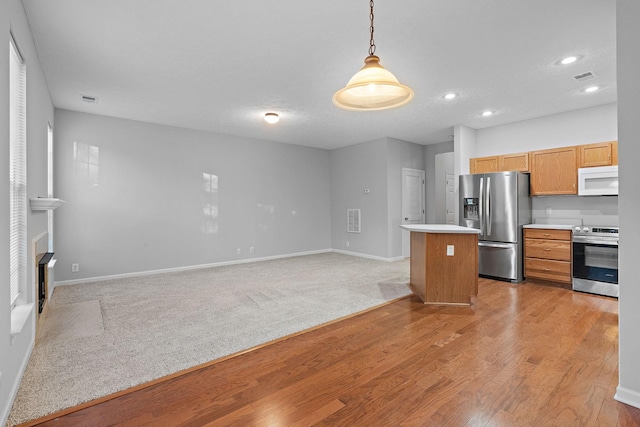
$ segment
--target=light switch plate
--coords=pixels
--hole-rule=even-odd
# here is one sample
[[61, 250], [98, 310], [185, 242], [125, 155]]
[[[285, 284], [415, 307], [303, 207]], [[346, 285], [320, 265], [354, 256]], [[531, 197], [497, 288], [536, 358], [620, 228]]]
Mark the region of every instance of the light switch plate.
[[454, 256], [454, 245], [447, 245], [447, 256]]

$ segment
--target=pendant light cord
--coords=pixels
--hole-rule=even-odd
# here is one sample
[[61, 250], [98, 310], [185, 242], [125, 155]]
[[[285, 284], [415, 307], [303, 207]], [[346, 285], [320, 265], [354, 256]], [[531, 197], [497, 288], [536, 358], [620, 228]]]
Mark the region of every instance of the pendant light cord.
[[373, 23], [374, 19], [374, 1], [370, 0], [370, 39], [369, 56], [374, 55], [376, 48], [374, 41], [374, 27]]

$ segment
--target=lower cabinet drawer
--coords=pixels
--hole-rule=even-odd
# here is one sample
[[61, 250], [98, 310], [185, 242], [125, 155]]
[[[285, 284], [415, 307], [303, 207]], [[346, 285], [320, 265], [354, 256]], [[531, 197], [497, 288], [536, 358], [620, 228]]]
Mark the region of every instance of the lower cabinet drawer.
[[525, 255], [526, 257], [556, 260], [569, 262], [571, 259], [571, 242], [567, 241], [560, 241], [529, 239], [525, 239]]
[[571, 283], [572, 281], [571, 262], [531, 258], [525, 258], [525, 278], [535, 278], [564, 283]]

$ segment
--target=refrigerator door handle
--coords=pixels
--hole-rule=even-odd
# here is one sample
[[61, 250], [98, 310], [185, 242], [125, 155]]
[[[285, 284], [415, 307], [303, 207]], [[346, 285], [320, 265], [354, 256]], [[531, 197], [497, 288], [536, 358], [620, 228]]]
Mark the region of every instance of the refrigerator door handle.
[[484, 193], [484, 179], [482, 176], [480, 179], [480, 195], [478, 204], [479, 206], [479, 215], [480, 231], [480, 235], [484, 237], [484, 218], [483, 211], [484, 199], [483, 201]]
[[487, 177], [486, 201], [486, 212], [487, 232], [487, 236], [491, 236], [491, 226], [492, 220], [491, 215], [492, 217], [491, 206], [491, 200], [490, 187], [491, 189], [490, 181], [490, 177]]
[[513, 248], [514, 244], [500, 243], [496, 243], [478, 242], [478, 246], [481, 247], [488, 247], [505, 249], [509, 249]]

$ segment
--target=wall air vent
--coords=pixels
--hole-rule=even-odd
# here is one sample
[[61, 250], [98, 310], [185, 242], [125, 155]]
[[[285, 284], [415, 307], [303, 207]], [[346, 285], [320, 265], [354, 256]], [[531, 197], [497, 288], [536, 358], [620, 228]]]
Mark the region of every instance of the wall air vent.
[[596, 78], [595, 72], [591, 71], [590, 71], [577, 75], [575, 75], [574, 78], [575, 80], [580, 82], [592, 80]]
[[81, 95], [82, 101], [89, 103], [94, 103], [94, 104], [98, 102], [98, 98], [96, 97], [85, 95]]
[[347, 209], [347, 232], [352, 233], [361, 233], [361, 223], [360, 219], [361, 209]]

